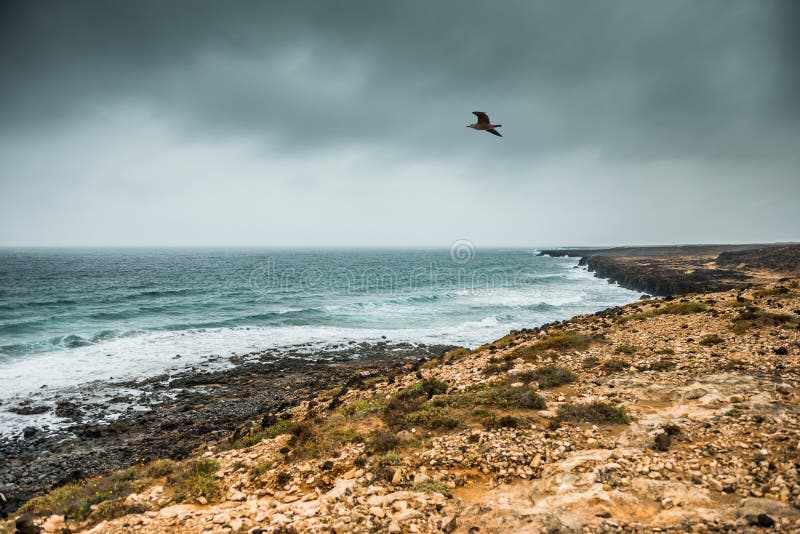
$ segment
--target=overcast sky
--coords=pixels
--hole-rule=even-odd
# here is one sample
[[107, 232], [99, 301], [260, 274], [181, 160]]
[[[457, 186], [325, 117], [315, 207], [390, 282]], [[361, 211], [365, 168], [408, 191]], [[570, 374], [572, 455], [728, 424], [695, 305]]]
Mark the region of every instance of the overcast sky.
[[[103, 1], [91, 2], [0, 1], [0, 245], [446, 246], [462, 237], [481, 245], [530, 245], [535, 246], [800, 240], [800, 2], [795, 0], [419, 1]], [[467, 129], [473, 110], [487, 111], [505, 137]]]

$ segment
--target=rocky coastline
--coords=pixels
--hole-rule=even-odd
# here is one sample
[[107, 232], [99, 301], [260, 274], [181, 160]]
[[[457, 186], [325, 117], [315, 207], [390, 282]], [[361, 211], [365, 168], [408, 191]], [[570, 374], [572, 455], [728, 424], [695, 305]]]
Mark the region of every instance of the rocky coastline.
[[[0, 532], [188, 533], [417, 532], [800, 532], [800, 276], [794, 246], [716, 247], [543, 251], [555, 255], [579, 255], [598, 273], [666, 298], [655, 298], [513, 333], [476, 349], [382, 344], [366, 359], [345, 352], [328, 363], [290, 359], [276, 367], [271, 354], [226, 371], [188, 374], [167, 382], [155, 381], [146, 388], [173, 388], [170, 399], [103, 429], [75, 426], [72, 441], [30, 436], [14, 454], [24, 463], [13, 466], [15, 483], [25, 479], [30, 496], [59, 482], [60, 486], [27, 502], [0, 528]], [[46, 478], [53, 473], [67, 474], [65, 481]], [[89, 465], [89, 469], [70, 474], [75, 465]]]
[[554, 257], [580, 257], [579, 264], [584, 265], [597, 276], [626, 288], [656, 296], [666, 296], [740, 289], [785, 277], [797, 276], [800, 263], [800, 245], [699, 245], [636, 247], [622, 247], [602, 249], [544, 249], [538, 254]]
[[[382, 342], [355, 344], [323, 354], [324, 359], [314, 361], [296, 348], [266, 351], [236, 357], [241, 363], [228, 369], [208, 371], [193, 368], [171, 376], [157, 376], [137, 381], [88, 385], [72, 398], [64, 398], [55, 406], [55, 413], [72, 424], [50, 431], [31, 425], [20, 435], [0, 439], [0, 487], [7, 499], [8, 512], [13, 512], [24, 502], [54, 487], [100, 475], [111, 469], [125, 469], [137, 461], [164, 458], [176, 460], [188, 457], [198, 446], [229, 436], [247, 421], [259, 420], [313, 398], [320, 391], [336, 387], [353, 387], [372, 374], [406, 372], [422, 359], [439, 356], [453, 347]], [[100, 407], [80, 401], [97, 389], [106, 387], [136, 394], [121, 393]], [[99, 422], [119, 402], [129, 405], [111, 424]], [[40, 406], [18, 406], [23, 413], [26, 408], [38, 414]]]

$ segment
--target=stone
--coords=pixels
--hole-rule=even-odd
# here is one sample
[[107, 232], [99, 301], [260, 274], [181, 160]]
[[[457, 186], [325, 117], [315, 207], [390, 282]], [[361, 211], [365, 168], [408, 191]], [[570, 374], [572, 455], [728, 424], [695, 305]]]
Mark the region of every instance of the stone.
[[427, 474], [423, 473], [415, 473], [413, 480], [414, 485], [415, 484], [420, 484], [430, 480], [430, 478]]
[[243, 492], [239, 491], [231, 491], [228, 495], [228, 500], [236, 502], [241, 502], [246, 500], [246, 496]]
[[696, 388], [689, 390], [685, 393], [684, 398], [688, 400], [692, 400], [699, 399], [703, 397], [708, 394], [708, 391], [702, 388]]
[[285, 515], [281, 513], [277, 513], [272, 516], [272, 522], [278, 524], [284, 524], [289, 522], [289, 518]]
[[775, 525], [775, 521], [767, 514], [761, 513], [756, 516], [755, 521], [751, 521], [751, 525], [767, 528], [773, 527]]
[[791, 506], [785, 503], [771, 499], [750, 497], [742, 500], [736, 516], [753, 526], [771, 526], [776, 523], [775, 518], [784, 518], [797, 517]]
[[65, 525], [64, 516], [60, 515], [51, 515], [42, 525], [43, 531], [47, 533], [56, 533], [60, 534]]
[[408, 503], [404, 500], [398, 500], [393, 503], [392, 504], [392, 509], [397, 512], [403, 511], [407, 509], [408, 507]]
[[384, 511], [381, 507], [377, 506], [374, 506], [369, 509], [369, 514], [379, 518], [383, 518], [385, 516], [385, 512]]
[[671, 436], [666, 432], [662, 432], [655, 436], [653, 448], [657, 451], [667, 451], [671, 444]]
[[453, 532], [457, 527], [457, 520], [455, 514], [445, 517], [441, 522], [441, 530], [445, 532]]

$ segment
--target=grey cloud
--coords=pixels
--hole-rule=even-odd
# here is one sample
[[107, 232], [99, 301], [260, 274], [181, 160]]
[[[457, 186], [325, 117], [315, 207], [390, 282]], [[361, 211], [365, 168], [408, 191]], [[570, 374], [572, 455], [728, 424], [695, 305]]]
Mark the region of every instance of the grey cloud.
[[[227, 235], [191, 206], [182, 205], [182, 187], [208, 212], [217, 198], [256, 197], [278, 204], [287, 216], [309, 202], [319, 214], [305, 214], [303, 234], [286, 233], [282, 240], [338, 244], [336, 231], [359, 229], [374, 245], [382, 232], [390, 243], [438, 242], [446, 234], [500, 235], [514, 243], [563, 208], [543, 193], [602, 221], [581, 236], [577, 222], [531, 242], [555, 245], [671, 239], [712, 238], [735, 240], [798, 237], [800, 219], [789, 207], [800, 192], [797, 177], [800, 159], [800, 3], [794, 0], [548, 1], [250, 1], [77, 1], [69, 2], [0, 2], [0, 152], [6, 163], [0, 177], [5, 213], [0, 214], [1, 242], [69, 242], [70, 233], [83, 236], [95, 231], [90, 215], [124, 212], [141, 226], [141, 236], [126, 228], [125, 243], [156, 243], [171, 217], [157, 212], [158, 224], [138, 219], [139, 205], [179, 205], [182, 228], [199, 228], [187, 241], [198, 245], [210, 234], [218, 244]], [[339, 214], [333, 205], [364, 207], [379, 200], [395, 218], [364, 231], [355, 213]], [[464, 129], [474, 109], [482, 109], [504, 125], [502, 140]], [[678, 203], [679, 218], [665, 226], [644, 220], [655, 210], [648, 204], [663, 197]], [[444, 202], [418, 199], [410, 208], [392, 203], [415, 198], [390, 188], [423, 187], [427, 180]], [[79, 203], [86, 217], [80, 225], [60, 224], [74, 212], [66, 199]], [[242, 218], [261, 232], [264, 221], [255, 205]], [[744, 222], [719, 208], [742, 205], [753, 218]], [[348, 190], [324, 182], [329, 173], [348, 177]], [[115, 243], [112, 224], [90, 242]], [[244, 238], [239, 229], [234, 242], [256, 244], [266, 232]], [[226, 170], [208, 175], [201, 184], [194, 177], [216, 164]], [[334, 171], [331, 153], [353, 156]], [[22, 206], [11, 197], [44, 200], [39, 206]], [[229, 144], [245, 144], [251, 152], [216, 150]], [[168, 182], [165, 198], [156, 198], [156, 184]], [[21, 218], [31, 216], [42, 228], [20, 225]], [[115, 173], [115, 165], [127, 166], [124, 184]], [[718, 210], [693, 219], [706, 205]], [[234, 207], [227, 206], [226, 220], [237, 218]], [[169, 243], [181, 244], [177, 232]]]
[[395, 2], [240, 2], [223, 6], [216, 2], [89, 2], [41, 4], [21, 2], [5, 10], [0, 66], [7, 74], [2, 85], [2, 114], [20, 126], [36, 120], [48, 125], [54, 117], [82, 114], [117, 98], [143, 102], [201, 132], [272, 136], [291, 149], [326, 143], [363, 141], [401, 143], [438, 150], [464, 148], [442, 140], [443, 125], [464, 123], [473, 107], [502, 113], [516, 130], [504, 146], [508, 156], [531, 148], [540, 153], [598, 144], [617, 155], [678, 155], [700, 151], [772, 155], [785, 147], [766, 133], [797, 138], [796, 99], [790, 90], [797, 80], [797, 37], [785, 27], [798, 10], [791, 1], [641, 2], [628, 0], [611, 2]]

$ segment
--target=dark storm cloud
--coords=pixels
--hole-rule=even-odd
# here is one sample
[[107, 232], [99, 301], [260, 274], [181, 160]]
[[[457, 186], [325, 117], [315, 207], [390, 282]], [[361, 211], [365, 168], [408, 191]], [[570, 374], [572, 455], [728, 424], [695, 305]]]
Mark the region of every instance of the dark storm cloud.
[[[795, 240], [800, 239], [800, 179], [800, 0], [557, 0], [249, 1], [173, 0], [44, 2], [0, 1], [0, 245], [446, 245], [465, 236], [480, 245], [566, 245]], [[484, 110], [502, 126], [503, 139], [465, 129], [473, 110]]]
[[606, 2], [563, 1], [555, 2], [373, 2], [10, 2], [3, 4], [0, 26], [0, 113], [6, 133], [47, 128], [117, 105], [144, 105], [174, 119], [194, 135], [263, 137], [286, 148], [302, 149], [348, 143], [383, 143], [435, 151], [463, 150], [472, 140], [455, 130], [470, 121], [470, 110], [484, 108], [506, 124], [505, 155], [545, 154], [592, 146], [615, 158], [684, 157], [751, 157], [790, 154], [798, 142], [798, 3], [792, 0], [763, 2], [744, 0], [646, 2], [630, 0]]

